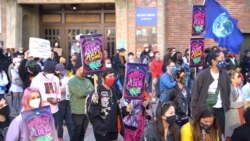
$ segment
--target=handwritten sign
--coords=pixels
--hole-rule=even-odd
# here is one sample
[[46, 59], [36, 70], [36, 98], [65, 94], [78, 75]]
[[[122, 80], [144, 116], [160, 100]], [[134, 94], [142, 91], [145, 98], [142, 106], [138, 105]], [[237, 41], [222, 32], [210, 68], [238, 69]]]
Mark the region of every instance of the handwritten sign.
[[85, 74], [95, 74], [97, 73], [105, 70], [105, 62], [103, 44], [103, 38], [101, 34], [97, 34], [93, 35], [82, 35], [80, 39], [81, 43], [82, 60], [85, 72]]
[[205, 31], [206, 21], [206, 16], [205, 7], [203, 6], [198, 5], [194, 5], [193, 7], [192, 20], [192, 35], [195, 36], [200, 35]]
[[45, 106], [37, 109], [34, 109], [27, 111], [21, 113], [23, 119], [25, 123], [24, 125], [25, 125], [26, 132], [28, 136], [31, 141], [52, 141], [57, 140], [57, 133], [54, 124], [54, 120], [49, 106]]
[[59, 55], [57, 56], [62, 56], [63, 51], [62, 48], [53, 48], [53, 52], [54, 51]]
[[29, 40], [29, 49], [30, 53], [29, 55], [33, 57], [46, 58], [50, 58], [51, 56], [51, 50], [50, 41], [48, 40], [37, 38], [32, 38], [32, 36]]
[[145, 84], [145, 79], [147, 71], [148, 68], [146, 64], [140, 64], [130, 63], [132, 64], [127, 64], [126, 71], [126, 76], [124, 92], [124, 98], [127, 99], [143, 99], [142, 94], [144, 90]]
[[203, 66], [204, 58], [204, 38], [193, 38], [192, 40], [191, 38], [190, 49], [190, 67], [194, 67]]

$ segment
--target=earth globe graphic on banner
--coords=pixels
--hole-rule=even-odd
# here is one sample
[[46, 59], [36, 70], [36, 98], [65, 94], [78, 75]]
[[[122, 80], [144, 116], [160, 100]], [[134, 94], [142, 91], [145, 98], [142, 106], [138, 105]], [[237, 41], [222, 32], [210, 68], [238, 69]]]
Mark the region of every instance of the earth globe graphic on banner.
[[218, 37], [219, 37], [223, 38], [228, 36], [231, 35], [232, 31], [233, 33], [234, 26], [233, 21], [232, 23], [231, 19], [229, 19], [225, 12], [221, 14], [220, 14], [215, 20], [213, 24], [212, 30], [214, 34]]

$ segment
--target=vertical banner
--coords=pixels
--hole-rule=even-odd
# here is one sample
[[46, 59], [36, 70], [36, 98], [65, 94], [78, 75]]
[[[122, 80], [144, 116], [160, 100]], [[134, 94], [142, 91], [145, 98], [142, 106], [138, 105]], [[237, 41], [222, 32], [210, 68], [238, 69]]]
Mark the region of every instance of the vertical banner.
[[201, 5], [193, 5], [192, 18], [192, 36], [198, 36], [205, 32], [206, 26], [206, 16], [205, 7]]
[[80, 38], [81, 46], [82, 62], [84, 69], [85, 72], [84, 73], [88, 75], [89, 74], [95, 74], [97, 73], [105, 70], [105, 63], [104, 52], [103, 39], [102, 34], [96, 34], [94, 35], [82, 35]]
[[190, 67], [194, 67], [203, 66], [204, 60], [204, 38], [193, 38], [191, 39], [190, 40]]
[[129, 63], [128, 65], [127, 63], [126, 72], [124, 90], [124, 98], [130, 100], [139, 99], [143, 99], [143, 94], [142, 96], [144, 89], [145, 83], [145, 79], [148, 68], [146, 64], [141, 64]]
[[31, 141], [50, 141], [57, 140], [57, 133], [54, 124], [54, 120], [49, 106], [45, 106], [37, 109], [33, 109], [28, 111], [25, 111], [21, 113], [22, 118], [25, 124], [24, 125], [26, 130], [25, 131], [26, 134]]

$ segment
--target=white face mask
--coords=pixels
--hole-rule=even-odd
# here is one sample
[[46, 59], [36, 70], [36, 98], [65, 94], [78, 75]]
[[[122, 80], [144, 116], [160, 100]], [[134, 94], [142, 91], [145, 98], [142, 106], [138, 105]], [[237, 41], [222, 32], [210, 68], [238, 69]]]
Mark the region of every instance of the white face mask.
[[135, 62], [134, 59], [130, 59], [129, 62], [130, 63], [134, 63]]
[[58, 47], [59, 44], [57, 43], [55, 43], [55, 47]]
[[149, 56], [152, 57], [154, 56], [154, 53], [149, 53]]
[[49, 79], [53, 79], [51, 78], [55, 75], [51, 73], [48, 74], [46, 74], [46, 77]]
[[146, 48], [145, 51], [148, 52], [149, 50], [149, 48]]
[[109, 64], [104, 65], [107, 67], [105, 68], [112, 68], [112, 66], [113, 65]]
[[76, 44], [77, 47], [80, 47], [80, 43], [78, 41]]
[[39, 108], [41, 100], [40, 98], [35, 98], [37, 99], [33, 99], [29, 101], [29, 104], [31, 108]]

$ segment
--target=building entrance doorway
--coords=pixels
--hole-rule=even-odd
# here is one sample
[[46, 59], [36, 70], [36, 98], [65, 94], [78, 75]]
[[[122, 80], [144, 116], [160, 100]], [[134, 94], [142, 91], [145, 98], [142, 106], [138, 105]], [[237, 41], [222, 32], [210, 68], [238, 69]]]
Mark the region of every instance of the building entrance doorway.
[[115, 52], [116, 43], [115, 24], [115, 3], [111, 4], [88, 4], [66, 5], [42, 5], [40, 9], [40, 37], [51, 41], [51, 46], [54, 41], [58, 41], [63, 50], [63, 57], [68, 58], [70, 55], [71, 46], [76, 42], [75, 36], [81, 34], [102, 34], [103, 36], [104, 46], [107, 51], [109, 56], [112, 56]]

